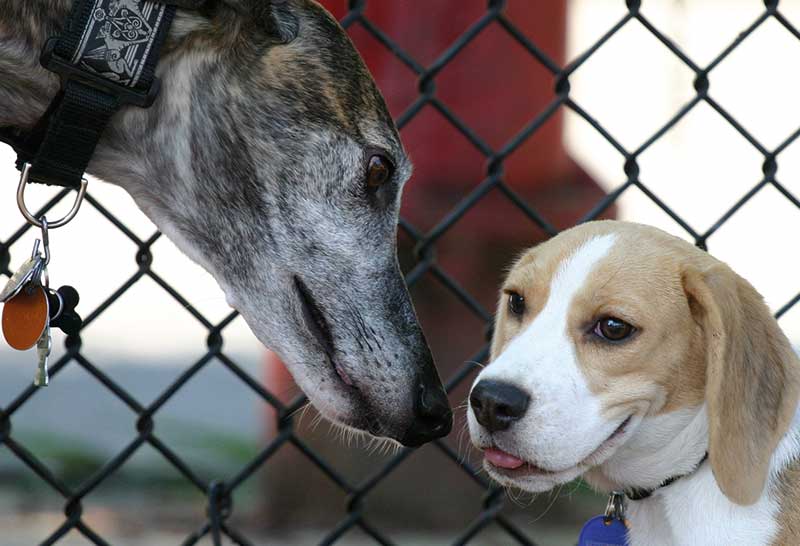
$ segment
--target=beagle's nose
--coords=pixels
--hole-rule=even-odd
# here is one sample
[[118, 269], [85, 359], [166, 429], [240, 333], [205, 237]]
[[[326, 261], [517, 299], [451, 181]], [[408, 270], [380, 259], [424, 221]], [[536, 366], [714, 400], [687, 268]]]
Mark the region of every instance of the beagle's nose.
[[472, 390], [470, 397], [470, 404], [477, 421], [490, 432], [506, 430], [513, 422], [519, 420], [526, 412], [530, 399], [529, 395], [519, 388], [509, 383], [487, 380], [481, 380]]

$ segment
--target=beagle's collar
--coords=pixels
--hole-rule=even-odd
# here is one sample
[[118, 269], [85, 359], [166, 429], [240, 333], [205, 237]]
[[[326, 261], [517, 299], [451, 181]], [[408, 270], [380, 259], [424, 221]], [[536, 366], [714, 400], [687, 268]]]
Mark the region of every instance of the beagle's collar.
[[702, 464], [708, 459], [708, 452], [706, 452], [702, 458], [697, 464], [693, 470], [686, 474], [670, 477], [661, 482], [658, 486], [650, 489], [640, 488], [634, 488], [623, 491], [626, 498], [632, 501], [636, 501], [645, 499], [651, 496], [657, 490], [668, 486], [676, 481], [697, 471]]

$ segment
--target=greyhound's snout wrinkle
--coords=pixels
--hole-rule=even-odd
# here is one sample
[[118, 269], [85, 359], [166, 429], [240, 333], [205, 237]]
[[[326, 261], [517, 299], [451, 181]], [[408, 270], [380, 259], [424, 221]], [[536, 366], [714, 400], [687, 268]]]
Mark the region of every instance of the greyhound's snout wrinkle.
[[301, 302], [302, 311], [306, 326], [330, 358], [334, 356], [334, 345], [330, 327], [322, 311], [311, 293], [305, 284], [297, 275], [293, 277], [295, 287]]

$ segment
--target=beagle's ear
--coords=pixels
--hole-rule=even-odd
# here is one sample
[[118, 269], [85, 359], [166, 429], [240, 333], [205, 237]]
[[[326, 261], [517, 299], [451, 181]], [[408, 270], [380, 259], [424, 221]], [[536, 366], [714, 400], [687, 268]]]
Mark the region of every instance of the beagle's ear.
[[694, 319], [702, 328], [706, 350], [706, 400], [709, 424], [709, 458], [715, 478], [722, 492], [731, 500], [740, 505], [752, 505], [761, 496], [768, 474], [771, 457], [778, 443], [787, 430], [796, 409], [800, 380], [800, 363], [790, 344], [758, 292], [747, 282], [722, 263], [715, 261], [705, 269], [690, 267], [683, 272], [683, 284]]

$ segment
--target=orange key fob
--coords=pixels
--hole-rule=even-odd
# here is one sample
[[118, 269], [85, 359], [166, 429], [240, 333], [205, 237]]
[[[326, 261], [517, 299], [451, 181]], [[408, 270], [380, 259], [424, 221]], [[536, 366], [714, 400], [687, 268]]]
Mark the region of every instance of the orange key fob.
[[5, 339], [12, 348], [23, 351], [34, 347], [46, 328], [49, 318], [49, 304], [44, 287], [29, 284], [21, 289], [18, 294], [5, 303], [2, 316], [2, 329]]

